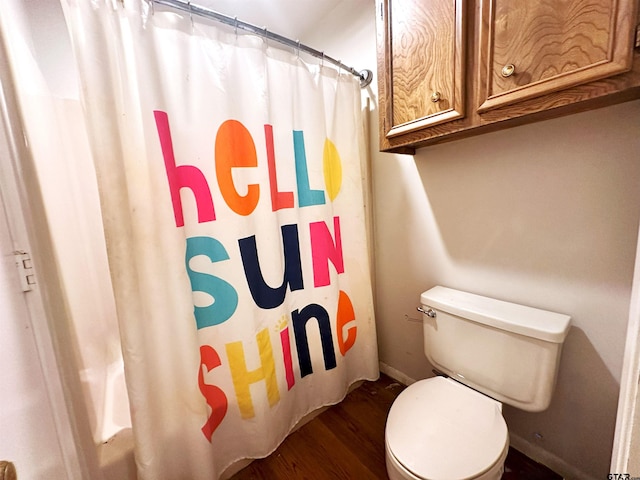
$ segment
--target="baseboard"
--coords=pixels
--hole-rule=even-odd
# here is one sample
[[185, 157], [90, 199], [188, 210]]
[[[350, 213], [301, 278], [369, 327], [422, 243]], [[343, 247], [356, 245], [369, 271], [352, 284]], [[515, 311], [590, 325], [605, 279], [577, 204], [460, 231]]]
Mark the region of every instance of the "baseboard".
[[577, 480], [602, 480], [595, 477], [591, 476], [571, 465], [555, 455], [545, 450], [539, 446], [531, 443], [521, 437], [510, 432], [509, 434], [511, 446], [533, 460], [546, 466], [566, 479]]
[[398, 382], [408, 386], [416, 382], [416, 380], [409, 377], [403, 373], [396, 369], [382, 362], [379, 362], [379, 367], [380, 371]]

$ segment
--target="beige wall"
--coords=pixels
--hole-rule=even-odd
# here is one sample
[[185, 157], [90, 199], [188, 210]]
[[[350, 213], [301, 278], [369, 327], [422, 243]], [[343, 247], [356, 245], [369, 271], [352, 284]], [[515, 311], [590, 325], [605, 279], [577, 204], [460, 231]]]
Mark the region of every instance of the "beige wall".
[[[423, 378], [422, 363], [413, 358], [420, 354], [419, 324], [402, 321], [402, 313], [410, 313], [420, 291], [432, 284], [442, 284], [486, 295], [570, 314], [574, 324], [565, 346], [556, 393], [550, 409], [542, 414], [529, 414], [505, 407], [505, 413], [511, 432], [534, 443], [572, 465], [601, 479], [608, 469], [614, 429], [640, 204], [640, 162], [636, 161], [640, 146], [636, 132], [640, 113], [638, 102], [511, 130], [419, 151], [414, 166], [400, 160], [374, 166], [374, 179], [376, 183], [378, 312], [381, 360], [414, 378]], [[392, 211], [406, 211], [409, 217], [405, 228], [390, 228], [396, 221]], [[407, 202], [394, 186], [405, 178], [404, 188], [417, 193]], [[405, 258], [386, 256], [385, 251], [404, 251]], [[392, 279], [404, 276], [404, 286], [396, 287]], [[392, 210], [386, 207], [394, 198], [402, 203]], [[537, 432], [544, 438], [540, 441], [535, 440]], [[414, 174], [424, 188], [413, 179]]]
[[[636, 399], [635, 411], [632, 436], [630, 446], [630, 452], [638, 452], [640, 449], [640, 395]], [[640, 455], [630, 455], [628, 466], [629, 473], [635, 476], [640, 475]]]
[[[377, 318], [380, 361], [408, 378], [419, 379], [432, 375], [422, 350], [421, 325], [415, 310], [421, 292], [435, 283], [571, 315], [574, 323], [564, 349], [556, 392], [549, 410], [536, 415], [504, 407], [513, 442], [536, 459], [549, 464], [569, 478], [605, 478], [610, 464], [640, 210], [640, 101], [634, 102], [422, 149], [414, 157], [377, 153], [377, 111], [370, 116], [373, 133], [372, 166], [374, 187]], [[344, 1], [305, 40], [357, 68], [375, 69], [375, 14], [373, 1]]]

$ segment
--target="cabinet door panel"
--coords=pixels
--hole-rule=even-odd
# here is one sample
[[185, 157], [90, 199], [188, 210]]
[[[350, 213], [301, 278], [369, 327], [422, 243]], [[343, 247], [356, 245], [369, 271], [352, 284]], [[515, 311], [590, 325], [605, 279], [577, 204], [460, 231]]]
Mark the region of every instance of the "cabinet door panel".
[[633, 11], [632, 0], [547, 0], [525, 1], [503, 0], [482, 0], [481, 50], [480, 73], [480, 111], [531, 98], [572, 86], [589, 82], [629, 70], [632, 62], [632, 49], [633, 19], [629, 12]]
[[385, 62], [387, 66], [386, 91], [390, 101], [386, 114], [385, 136], [391, 137], [455, 119], [463, 116], [463, 91], [462, 84], [464, 80], [463, 64], [464, 32], [462, 9], [463, 0], [389, 0], [386, 4], [386, 28], [388, 41]]

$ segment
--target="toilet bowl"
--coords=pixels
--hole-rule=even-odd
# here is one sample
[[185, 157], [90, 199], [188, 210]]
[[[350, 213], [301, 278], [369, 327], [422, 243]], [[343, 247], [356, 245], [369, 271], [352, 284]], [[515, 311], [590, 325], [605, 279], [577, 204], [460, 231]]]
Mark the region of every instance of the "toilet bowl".
[[509, 445], [507, 428], [502, 413], [500, 402], [473, 390], [449, 378], [437, 377], [414, 383], [402, 392], [393, 404], [388, 416], [385, 435], [385, 448], [387, 471], [391, 480], [443, 480], [462, 479], [497, 480], [501, 478]]
[[422, 314], [424, 347], [427, 358], [436, 369], [446, 375], [419, 381], [406, 388], [397, 398], [390, 409], [385, 430], [385, 443], [387, 472], [391, 480], [500, 480], [509, 446], [507, 426], [502, 415], [502, 402], [526, 411], [537, 412], [545, 410], [549, 405], [556, 380], [562, 346], [570, 328], [569, 316], [438, 286], [422, 293], [419, 310]]

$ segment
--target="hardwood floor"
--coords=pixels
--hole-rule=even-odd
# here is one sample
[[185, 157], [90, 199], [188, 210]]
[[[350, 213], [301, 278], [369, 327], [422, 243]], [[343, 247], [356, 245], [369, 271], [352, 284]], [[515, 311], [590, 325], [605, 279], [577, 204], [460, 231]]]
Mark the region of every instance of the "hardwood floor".
[[[232, 480], [262, 479], [269, 480], [299, 479], [312, 480], [353, 479], [387, 479], [384, 446], [384, 432], [387, 413], [394, 400], [404, 387], [383, 374], [377, 382], [366, 382], [347, 396], [343, 402], [332, 407], [289, 436], [273, 454], [266, 458], [255, 461], [232, 477]], [[510, 448], [502, 480], [560, 480], [561, 477], [516, 451]]]

